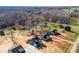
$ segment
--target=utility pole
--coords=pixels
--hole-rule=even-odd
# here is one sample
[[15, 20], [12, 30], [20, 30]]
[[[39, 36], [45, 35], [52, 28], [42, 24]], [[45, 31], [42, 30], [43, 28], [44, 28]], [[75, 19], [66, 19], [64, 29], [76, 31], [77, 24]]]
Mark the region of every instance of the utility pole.
[[16, 44], [17, 44], [14, 40], [14, 38], [12, 28], [11, 29], [11, 38], [13, 43]]

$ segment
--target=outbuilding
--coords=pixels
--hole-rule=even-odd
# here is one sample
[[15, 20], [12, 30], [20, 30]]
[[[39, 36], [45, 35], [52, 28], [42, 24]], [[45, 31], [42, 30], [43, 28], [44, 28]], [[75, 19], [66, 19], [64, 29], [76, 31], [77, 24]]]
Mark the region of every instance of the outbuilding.
[[4, 36], [5, 35], [4, 31], [0, 31], [0, 36]]
[[63, 30], [70, 31], [71, 31], [71, 27], [69, 25], [65, 24], [62, 24], [58, 27], [63, 28], [65, 29]]

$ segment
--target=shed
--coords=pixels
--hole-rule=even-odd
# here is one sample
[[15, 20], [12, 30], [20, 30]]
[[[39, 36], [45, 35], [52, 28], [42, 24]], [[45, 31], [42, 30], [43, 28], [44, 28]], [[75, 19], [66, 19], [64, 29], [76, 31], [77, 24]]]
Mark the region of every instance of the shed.
[[70, 31], [71, 31], [71, 27], [69, 25], [65, 24], [62, 24], [58, 27], [63, 28], [65, 29], [63, 30]]
[[4, 36], [5, 35], [4, 31], [0, 31], [0, 36]]

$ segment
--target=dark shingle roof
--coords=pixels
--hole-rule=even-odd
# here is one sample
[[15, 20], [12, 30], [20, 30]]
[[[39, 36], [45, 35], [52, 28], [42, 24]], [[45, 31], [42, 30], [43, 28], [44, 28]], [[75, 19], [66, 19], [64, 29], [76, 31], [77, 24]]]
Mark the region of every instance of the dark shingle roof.
[[10, 50], [9, 51], [9, 52], [14, 53], [25, 53], [25, 52], [24, 48], [20, 45], [19, 45], [15, 47]]

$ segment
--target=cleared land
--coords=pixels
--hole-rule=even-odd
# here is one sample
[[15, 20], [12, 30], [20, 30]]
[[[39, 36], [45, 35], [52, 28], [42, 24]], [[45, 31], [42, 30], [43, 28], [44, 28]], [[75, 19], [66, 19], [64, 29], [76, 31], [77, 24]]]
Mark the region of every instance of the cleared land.
[[[59, 28], [58, 25], [59, 24], [50, 24], [52, 23], [48, 24], [48, 26], [47, 27], [43, 27], [37, 26], [37, 29], [35, 27], [31, 29], [36, 29], [35, 32], [36, 30], [36, 34], [39, 34], [40, 31], [41, 34], [43, 34], [43, 31], [47, 31], [53, 29], [57, 29], [60, 34], [61, 32], [61, 35], [59, 36], [51, 36], [53, 41], [49, 42], [42, 41], [44, 42], [41, 42], [47, 46], [48, 47], [41, 49], [34, 48], [34, 50], [36, 50], [40, 52], [49, 53], [58, 53], [59, 52], [60, 53], [67, 52], [67, 51], [71, 46], [72, 44], [75, 40], [75, 34], [70, 32], [65, 31], [63, 32], [64, 29]], [[27, 30], [13, 30], [13, 39], [12, 41], [11, 30], [5, 29], [4, 31], [6, 35], [3, 37], [1, 37], [0, 44], [0, 52], [8, 52], [8, 49], [13, 48], [11, 47], [15, 46], [15, 44], [21, 45], [25, 48], [27, 48], [34, 47], [26, 43], [27, 41], [28, 40], [34, 37], [35, 36], [31, 35], [31, 33]], [[39, 30], [39, 32], [37, 31]]]

